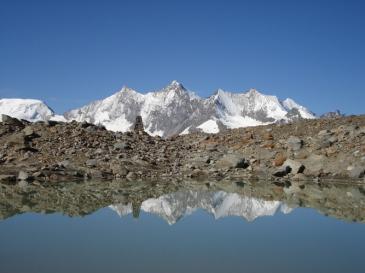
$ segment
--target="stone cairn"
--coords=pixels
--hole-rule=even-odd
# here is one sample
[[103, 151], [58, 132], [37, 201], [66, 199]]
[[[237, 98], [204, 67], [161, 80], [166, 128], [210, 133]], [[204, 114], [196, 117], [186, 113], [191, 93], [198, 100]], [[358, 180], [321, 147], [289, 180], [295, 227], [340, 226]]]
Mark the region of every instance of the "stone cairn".
[[137, 132], [144, 132], [144, 128], [143, 121], [141, 116], [137, 116], [135, 122], [134, 127], [134, 131]]

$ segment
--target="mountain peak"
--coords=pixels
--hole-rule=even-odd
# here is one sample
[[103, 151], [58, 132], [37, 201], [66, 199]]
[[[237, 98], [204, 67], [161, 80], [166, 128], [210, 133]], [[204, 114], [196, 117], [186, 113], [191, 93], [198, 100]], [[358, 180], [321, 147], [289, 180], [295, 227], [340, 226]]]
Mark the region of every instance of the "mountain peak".
[[167, 87], [167, 88], [172, 89], [184, 89], [185, 91], [185, 88], [181, 83], [176, 80], [173, 80]]
[[250, 88], [246, 93], [249, 95], [261, 95], [261, 93], [257, 90], [253, 88]]
[[137, 91], [131, 88], [128, 88], [130, 87], [124, 85], [120, 91], [118, 92], [123, 93], [123, 92], [126, 93], [138, 93]]
[[47, 120], [53, 117], [54, 113], [52, 109], [46, 104], [43, 101], [34, 99], [25, 99], [10, 98], [6, 99], [0, 99], [0, 114], [4, 114], [20, 119], [28, 120], [33, 122], [43, 120]]

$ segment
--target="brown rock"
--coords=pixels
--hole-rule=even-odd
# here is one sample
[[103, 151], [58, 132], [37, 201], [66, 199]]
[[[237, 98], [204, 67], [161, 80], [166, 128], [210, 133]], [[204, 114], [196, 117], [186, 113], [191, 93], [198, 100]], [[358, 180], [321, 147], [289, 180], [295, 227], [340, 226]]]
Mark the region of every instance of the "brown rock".
[[273, 164], [275, 166], [282, 166], [285, 161], [287, 158], [284, 154], [280, 153], [279, 153], [277, 154], [276, 154]]
[[263, 137], [264, 140], [273, 140], [274, 138], [272, 134], [268, 132], [264, 134]]

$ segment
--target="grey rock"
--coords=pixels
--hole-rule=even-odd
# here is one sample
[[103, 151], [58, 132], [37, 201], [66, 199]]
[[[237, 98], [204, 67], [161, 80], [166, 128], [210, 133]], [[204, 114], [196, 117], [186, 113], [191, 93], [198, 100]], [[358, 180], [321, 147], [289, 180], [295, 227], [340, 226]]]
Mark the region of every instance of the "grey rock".
[[323, 155], [321, 155], [311, 154], [309, 157], [302, 161], [305, 167], [305, 173], [308, 174], [313, 175], [317, 175], [325, 166], [326, 161], [327, 161], [325, 156]]
[[11, 117], [7, 115], [2, 114], [1, 116], [2, 118], [2, 123], [9, 125], [21, 126], [23, 125], [21, 121], [15, 118]]
[[25, 137], [29, 139], [39, 137], [39, 133], [38, 135], [34, 130], [32, 126], [26, 126], [22, 131]]
[[241, 155], [237, 154], [228, 154], [226, 155], [225, 155], [215, 163], [215, 167], [219, 169], [242, 168], [247, 168], [249, 165], [249, 161], [242, 157]]
[[110, 166], [110, 168], [112, 172], [114, 175], [118, 175], [120, 177], [125, 177], [128, 173], [128, 171], [125, 166], [120, 163], [111, 163]]
[[24, 128], [23, 131], [24, 135], [26, 136], [30, 136], [34, 134], [34, 130], [33, 130], [32, 126], [28, 126]]
[[131, 148], [129, 143], [121, 141], [116, 143], [113, 146], [114, 150], [126, 150]]
[[42, 171], [38, 171], [34, 173], [33, 172], [33, 176], [36, 178], [43, 177], [44, 175]]
[[352, 167], [352, 166], [348, 168], [348, 172], [350, 177], [355, 179], [362, 178], [364, 177], [365, 173], [365, 167]]
[[67, 168], [71, 166], [71, 162], [69, 160], [65, 160], [63, 161], [58, 163], [58, 166], [65, 168]]
[[327, 140], [329, 140], [331, 144], [335, 143], [339, 140], [338, 139], [337, 137], [333, 135], [334, 136], [329, 137], [329, 139]]
[[294, 151], [297, 151], [301, 149], [303, 145], [303, 141], [297, 137], [293, 136], [290, 136], [287, 141], [287, 144], [288, 148]]
[[137, 174], [133, 172], [129, 172], [126, 177], [128, 180], [133, 180], [137, 179]]
[[283, 164], [284, 167], [289, 166], [291, 170], [291, 173], [295, 174], [302, 173], [304, 171], [305, 167], [303, 164], [297, 161], [289, 159], [287, 159]]
[[26, 180], [21, 180], [17, 183], [18, 187], [23, 188], [27, 187], [29, 184]]
[[104, 150], [100, 148], [99, 148], [95, 150], [95, 154], [103, 154], [104, 152]]
[[317, 144], [317, 148], [320, 149], [324, 149], [329, 147], [333, 144], [332, 143], [329, 139], [322, 139], [318, 140]]
[[27, 181], [33, 180], [33, 177], [26, 172], [24, 171], [20, 171], [18, 174], [18, 180], [22, 180]]
[[95, 159], [90, 159], [86, 161], [86, 166], [91, 167], [96, 167], [98, 163], [99, 162]]
[[92, 178], [104, 178], [104, 175], [102, 171], [95, 169], [88, 169], [87, 172], [88, 176]]
[[276, 154], [276, 152], [272, 150], [266, 149], [259, 147], [258, 147], [255, 149], [257, 154], [257, 158], [261, 160], [268, 160], [273, 159]]
[[331, 131], [327, 130], [321, 130], [318, 134], [319, 137], [328, 136], [332, 134]]

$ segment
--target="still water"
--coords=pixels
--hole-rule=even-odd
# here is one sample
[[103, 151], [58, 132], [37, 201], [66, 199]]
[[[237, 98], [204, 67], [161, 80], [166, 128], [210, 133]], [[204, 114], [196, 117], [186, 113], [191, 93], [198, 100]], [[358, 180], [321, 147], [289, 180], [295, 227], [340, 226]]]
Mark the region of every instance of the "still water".
[[364, 254], [365, 250], [365, 187], [360, 185], [349, 186], [337, 184], [325, 185], [303, 185], [299, 184], [279, 185], [256, 182], [236, 181], [222, 184], [203, 184], [195, 183], [160, 185], [156, 183], [103, 183], [93, 182], [82, 184], [69, 183], [61, 185], [35, 186], [30, 185], [16, 186], [0, 185], [0, 272], [204, 272], [365, 272]]

